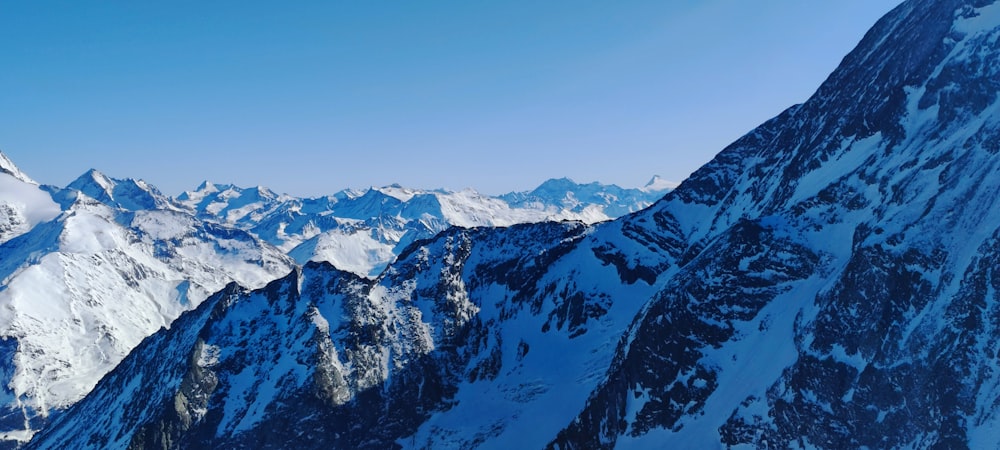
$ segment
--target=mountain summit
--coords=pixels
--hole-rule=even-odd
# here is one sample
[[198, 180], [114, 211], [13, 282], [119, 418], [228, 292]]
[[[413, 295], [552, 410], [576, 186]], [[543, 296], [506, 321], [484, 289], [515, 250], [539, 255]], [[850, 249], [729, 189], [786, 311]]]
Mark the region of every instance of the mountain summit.
[[160, 209], [178, 209], [171, 199], [160, 192], [154, 187], [142, 180], [128, 179], [121, 180], [111, 178], [96, 170], [91, 169], [68, 185], [66, 190], [83, 193], [87, 196], [111, 207], [134, 211]]
[[27, 184], [33, 184], [37, 185], [38, 183], [33, 180], [24, 173], [0, 150], [0, 173], [4, 173]]
[[649, 192], [663, 192], [671, 190], [677, 187], [677, 183], [664, 179], [658, 175], [654, 175], [641, 189], [642, 191]]
[[981, 0], [908, 0], [881, 19], [807, 102], [792, 107], [735, 142], [650, 208], [595, 226], [570, 222], [450, 230], [408, 246], [377, 278], [359, 277], [317, 261], [255, 291], [232, 284], [142, 343], [85, 398], [60, 415], [29, 444], [29, 448], [614, 448], [996, 448], [1000, 443], [1000, 237], [1000, 81], [1000, 3]]

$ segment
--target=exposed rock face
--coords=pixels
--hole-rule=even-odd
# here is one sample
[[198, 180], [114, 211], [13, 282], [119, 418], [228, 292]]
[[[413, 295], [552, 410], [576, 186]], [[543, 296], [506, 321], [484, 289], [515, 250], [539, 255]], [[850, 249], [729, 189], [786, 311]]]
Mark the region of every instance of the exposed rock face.
[[617, 349], [615, 359], [601, 388], [593, 394], [581, 416], [561, 432], [554, 443], [556, 447], [598, 448], [615, 442], [618, 436], [640, 437], [659, 427], [678, 431], [681, 417], [702, 414], [711, 395], [720, 388], [720, 368], [747, 364], [743, 359], [752, 357], [733, 351], [730, 358], [707, 357], [705, 349], [719, 349], [728, 343], [749, 339], [766, 339], [774, 334], [789, 331], [784, 329], [773, 330], [775, 320], [784, 320], [766, 307], [785, 300], [779, 296], [790, 293], [795, 284], [811, 277], [820, 259], [800, 243], [756, 222], [742, 221], [729, 229], [676, 274], [651, 301]]
[[1000, 275], [1000, 209], [995, 202], [1000, 188], [1000, 5], [992, 1], [910, 0], [882, 19], [808, 102], [793, 107], [736, 142], [651, 208], [595, 227], [572, 223], [527, 225], [500, 229], [455, 229], [412, 245], [375, 281], [354, 276], [314, 263], [263, 289], [250, 292], [231, 286], [141, 345], [86, 398], [59, 417], [28, 446], [34, 448], [186, 448], [191, 446], [289, 448], [482, 447], [499, 448], [710, 448], [741, 445], [756, 448], [995, 448], [1000, 424]]
[[[774, 297], [763, 310], [744, 304], [722, 316], [700, 309], [708, 298], [717, 309], [731, 307], [725, 295], [729, 288], [744, 286], [760, 268], [709, 289], [677, 286], [688, 298], [677, 303], [661, 295], [637, 318], [632, 343], [621, 347], [605, 385], [594, 393], [581, 416], [551, 443], [557, 448], [585, 448], [655, 442], [665, 445], [749, 445], [762, 448], [812, 445], [826, 448], [991, 447], [998, 443], [990, 431], [996, 412], [994, 343], [997, 333], [989, 318], [995, 311], [989, 264], [995, 258], [997, 157], [990, 141], [999, 123], [996, 78], [999, 65], [984, 62], [998, 53], [1000, 8], [992, 2], [910, 2], [880, 21], [809, 102], [792, 108], [734, 144], [657, 207], [680, 219], [682, 229], [692, 229], [697, 256], [668, 282], [668, 286], [709, 257], [710, 276], [736, 264], [739, 246], [727, 244], [725, 253], [713, 254], [710, 250], [749, 220], [769, 224], [796, 243], [780, 259], [752, 258], [797, 276], [784, 279], [787, 294]], [[765, 364], [740, 362], [752, 348], [772, 360]], [[764, 313], [769, 308], [786, 308], [783, 317]], [[783, 340], [767, 338], [774, 332], [784, 333]], [[734, 328], [732, 322], [751, 320]]]
[[[497, 229], [454, 229], [410, 249], [379, 279], [371, 280], [337, 270], [327, 263], [312, 263], [261, 290], [250, 292], [231, 286], [144, 343], [135, 355], [105, 378], [89, 397], [60, 417], [38, 446], [78, 445], [84, 441], [101, 448], [206, 448], [251, 446], [257, 448], [387, 448], [418, 441], [423, 445], [467, 445], [502, 438], [509, 429], [523, 430], [505, 437], [511, 443], [526, 442], [542, 447], [549, 435], [529, 422], [512, 421], [508, 414], [531, 416], [557, 427], [569, 420], [607, 366], [617, 338], [643, 302], [610, 302], [615, 296], [632, 293], [637, 300], [651, 295], [650, 285], [641, 282], [623, 286], [615, 268], [596, 259], [590, 249], [595, 241], [586, 225], [550, 223]], [[583, 278], [546, 277], [538, 268], [553, 266], [558, 260], [570, 263]], [[82, 417], [105, 417], [81, 435], [56, 424]], [[489, 423], [465, 423], [463, 419], [486, 404], [497, 408]], [[119, 418], [101, 413], [110, 406], [137, 417], [123, 434]], [[555, 414], [551, 405], [573, 398]], [[122, 388], [143, 390], [136, 399]], [[455, 411], [456, 417], [436, 416], [443, 411]], [[164, 380], [148, 386], [141, 380]]]

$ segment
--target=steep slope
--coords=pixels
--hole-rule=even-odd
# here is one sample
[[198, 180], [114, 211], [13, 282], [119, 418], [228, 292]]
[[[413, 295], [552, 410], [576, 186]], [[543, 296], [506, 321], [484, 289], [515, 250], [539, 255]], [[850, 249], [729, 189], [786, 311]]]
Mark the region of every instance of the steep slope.
[[[539, 448], [551, 438], [549, 431], [570, 420], [599, 380], [613, 353], [615, 341], [652, 289], [646, 282], [623, 283], [616, 268], [595, 258], [593, 244], [603, 241], [582, 224], [526, 224], [503, 229], [452, 230], [409, 250], [378, 281], [361, 278], [315, 262], [262, 290], [241, 294], [234, 286], [178, 320], [171, 329], [149, 339], [71, 411], [55, 419], [52, 429], [33, 444], [42, 447], [115, 448], [226, 447], [285, 448], [387, 448], [411, 441], [434, 446], [474, 445], [486, 441]], [[565, 272], [547, 274], [536, 269], [560, 264]], [[94, 426], [78, 428], [85, 416]]]
[[[755, 447], [819, 446], [827, 448], [960, 447], [996, 447], [996, 330], [989, 318], [997, 313], [990, 266], [995, 257], [998, 213], [995, 202], [1000, 176], [995, 142], [1000, 138], [999, 66], [1000, 7], [993, 2], [909, 1], [881, 20], [807, 103], [794, 107], [732, 145], [661, 203], [641, 215], [678, 217], [697, 249], [711, 249], [719, 238], [751, 222], [800, 244], [775, 258], [760, 255], [742, 259], [701, 250], [684, 269], [698, 271], [698, 277], [673, 276], [674, 294], [658, 295], [635, 321], [629, 338], [622, 342], [605, 384], [592, 395], [587, 408], [552, 444], [559, 449], [616, 445], [698, 447], [745, 444]], [[786, 286], [760, 299], [760, 291], [777, 281]], [[800, 260], [819, 262], [806, 273]], [[691, 331], [691, 320], [704, 323]]]
[[[254, 289], [288, 273], [298, 261], [327, 260], [346, 270], [373, 278], [405, 245], [447, 229], [450, 223], [473, 225], [479, 223], [502, 224], [542, 220], [541, 211], [514, 211], [501, 201], [472, 192], [418, 191], [395, 186], [314, 199], [295, 199], [260, 187], [247, 189], [205, 183], [197, 190], [173, 200], [142, 180], [112, 178], [92, 169], [63, 189], [38, 186], [8, 159], [0, 154], [0, 206], [4, 227], [0, 227], [0, 331], [3, 344], [0, 360], [0, 377], [6, 389], [0, 399], [0, 447], [9, 447], [27, 439], [51, 418], [81, 398], [142, 339], [163, 327], [232, 280]], [[260, 240], [260, 237], [284, 244], [290, 256]], [[288, 246], [307, 235], [304, 243]]]
[[1000, 4], [987, 0], [909, 0], [881, 19], [814, 95], [735, 142], [676, 189], [645, 211], [593, 226], [572, 223], [524, 225], [501, 229], [453, 230], [409, 247], [377, 280], [365, 280], [316, 263], [260, 291], [220, 296], [131, 354], [89, 396], [59, 417], [28, 447], [171, 448], [195, 446], [289, 448], [481, 447], [494, 448], [789, 448], [996, 448], [1000, 395], [1000, 279], [994, 270], [1000, 260], [1000, 146]]

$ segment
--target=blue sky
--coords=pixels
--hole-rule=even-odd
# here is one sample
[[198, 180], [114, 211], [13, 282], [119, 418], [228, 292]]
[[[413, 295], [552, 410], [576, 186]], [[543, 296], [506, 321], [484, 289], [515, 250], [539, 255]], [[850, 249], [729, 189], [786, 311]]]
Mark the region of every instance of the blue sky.
[[529, 189], [548, 178], [567, 176], [581, 182], [598, 181], [630, 187], [644, 184], [654, 173], [679, 182], [732, 141], [792, 104], [804, 102], [878, 18], [898, 4], [899, 0], [770, 0], [756, 3], [739, 0], [503, 1], [432, 0], [424, 1], [178, 1], [164, 2], [45, 0], [28, 2], [0, 1], [0, 148], [36, 181], [63, 186], [91, 167], [117, 178], [143, 178], [171, 195], [196, 186], [201, 180], [263, 186], [296, 195], [321, 195], [345, 188], [396, 183], [416, 187], [474, 188], [490, 194]]

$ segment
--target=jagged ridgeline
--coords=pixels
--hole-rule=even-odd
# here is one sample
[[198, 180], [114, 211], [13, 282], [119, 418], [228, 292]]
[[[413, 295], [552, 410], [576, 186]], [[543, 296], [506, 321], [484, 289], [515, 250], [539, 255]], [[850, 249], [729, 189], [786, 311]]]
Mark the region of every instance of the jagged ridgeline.
[[275, 193], [263, 187], [246, 188], [204, 182], [198, 189], [170, 198], [142, 180], [112, 178], [92, 169], [65, 187], [40, 186], [0, 152], [0, 316], [0, 385], [5, 387], [0, 398], [0, 448], [16, 447], [85, 395], [140, 342], [233, 281], [249, 289], [259, 289], [309, 261], [322, 261], [362, 277], [375, 277], [413, 241], [429, 238], [453, 225], [469, 227], [569, 219], [593, 222], [645, 208], [662, 196], [668, 187], [657, 177], [641, 190], [594, 183], [580, 185], [568, 180], [550, 180], [535, 190], [493, 197], [471, 191], [419, 190], [397, 186], [345, 191], [319, 198], [299, 198]]
[[1000, 205], [1000, 5], [992, 1], [909, 0], [881, 19], [807, 102], [792, 107], [732, 144], [663, 199], [641, 212], [601, 224], [545, 223], [496, 228], [454, 229], [412, 244], [376, 278], [363, 277], [314, 261], [255, 291], [232, 284], [141, 343], [85, 397], [38, 432], [28, 448], [711, 448], [734, 446], [749, 448], [997, 448], [1000, 423]]

